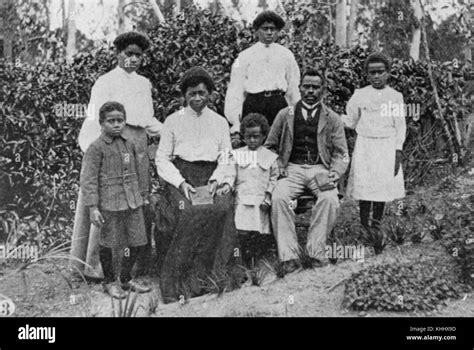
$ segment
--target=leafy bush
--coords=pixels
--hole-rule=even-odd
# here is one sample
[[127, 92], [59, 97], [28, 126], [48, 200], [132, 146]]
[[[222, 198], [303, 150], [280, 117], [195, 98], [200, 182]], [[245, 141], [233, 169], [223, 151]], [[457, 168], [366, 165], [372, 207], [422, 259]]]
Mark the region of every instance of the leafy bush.
[[461, 290], [454, 276], [446, 265], [437, 261], [424, 261], [413, 264], [390, 264], [380, 265], [366, 269], [352, 275], [351, 279], [347, 281], [344, 299], [344, 304], [354, 310], [401, 311], [426, 311], [435, 309], [449, 298], [459, 298]]
[[[79, 174], [82, 156], [77, 144], [77, 138], [82, 122], [82, 116], [74, 111], [68, 116], [57, 115], [59, 105], [88, 104], [92, 85], [98, 77], [111, 69], [117, 63], [111, 48], [104, 47], [90, 52], [84, 52], [77, 55], [71, 64], [48, 62], [32, 65], [18, 65], [0, 60], [0, 80], [5, 83], [0, 90], [0, 176], [1, 192], [8, 195], [0, 197], [0, 217], [3, 222], [14, 213], [21, 221], [28, 217], [40, 217], [42, 224], [39, 228], [54, 226], [56, 222], [72, 223], [77, 198]], [[185, 70], [194, 65], [201, 65], [208, 69], [215, 78], [217, 90], [212, 97], [212, 107], [222, 115], [225, 93], [230, 75], [231, 65], [238, 53], [253, 43], [252, 33], [248, 27], [241, 28], [229, 18], [188, 7], [181, 16], [168, 18], [167, 27], [159, 26], [148, 32], [152, 45], [139, 72], [152, 81], [155, 117], [162, 120], [183, 103], [178, 87], [179, 80]], [[282, 36], [282, 41], [288, 43], [302, 69], [313, 66], [324, 69], [328, 78], [328, 91], [326, 102], [337, 112], [344, 112], [344, 107], [354, 89], [365, 85], [365, 79], [362, 69], [363, 60], [370, 54], [359, 46], [346, 52], [328, 42], [324, 42], [302, 30], [296, 36], [291, 27]], [[392, 85], [404, 94], [406, 103], [418, 103], [422, 106], [420, 120], [433, 122], [435, 132], [431, 132], [432, 137], [439, 138], [441, 131], [438, 120], [433, 119], [434, 103], [427, 76], [427, 64], [421, 63], [395, 61], [392, 70]], [[406, 146], [408, 157], [404, 165], [407, 178], [417, 179], [419, 160], [427, 158], [434, 148], [424, 145], [420, 140], [424, 133], [419, 122], [407, 118], [409, 131]], [[447, 114], [451, 115], [460, 109], [459, 89], [463, 84], [454, 71], [451, 79], [444, 67], [435, 67], [435, 75]], [[354, 134], [348, 132], [349, 145], [354, 144]], [[0, 233], [0, 239], [5, 237], [9, 231], [2, 227]], [[61, 235], [61, 231], [54, 231], [53, 235]]]

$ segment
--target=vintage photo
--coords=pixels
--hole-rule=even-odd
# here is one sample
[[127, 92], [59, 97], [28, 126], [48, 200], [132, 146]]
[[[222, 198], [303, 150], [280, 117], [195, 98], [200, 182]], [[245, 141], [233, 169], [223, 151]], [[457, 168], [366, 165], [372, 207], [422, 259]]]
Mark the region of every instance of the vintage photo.
[[[472, 64], [474, 2], [467, 0], [0, 0], [0, 316], [9, 318], [72, 317], [282, 317], [427, 317], [466, 318], [474, 316], [474, 231], [473, 216], [474, 194], [474, 70]], [[442, 341], [447, 346], [456, 340], [456, 327], [447, 322], [442, 330], [414, 324], [404, 335]], [[38, 329], [31, 323], [18, 329], [18, 340], [41, 339], [54, 343], [61, 333], [53, 328]]]

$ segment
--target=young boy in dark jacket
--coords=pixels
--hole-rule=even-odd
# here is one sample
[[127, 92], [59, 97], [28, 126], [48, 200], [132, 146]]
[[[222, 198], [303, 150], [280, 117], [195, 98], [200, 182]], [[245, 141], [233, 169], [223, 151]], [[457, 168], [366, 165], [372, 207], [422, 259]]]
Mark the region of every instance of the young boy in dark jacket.
[[[99, 110], [99, 120], [102, 132], [100, 137], [89, 146], [84, 156], [80, 182], [86, 205], [89, 209], [91, 222], [101, 229], [99, 243], [100, 247], [99, 253], [104, 275], [104, 291], [113, 297], [120, 298], [126, 297], [124, 290], [130, 290], [143, 293], [151, 290], [132, 280], [131, 271], [136, 261], [138, 249], [147, 243], [142, 209], [148, 190], [145, 177], [148, 174], [141, 174], [137, 158], [137, 153], [135, 144], [127, 139], [122, 133], [125, 126], [126, 114], [123, 104], [115, 102], [107, 102]], [[112, 260], [113, 250], [117, 248], [123, 249], [123, 256], [120, 271], [120, 284], [116, 282]]]

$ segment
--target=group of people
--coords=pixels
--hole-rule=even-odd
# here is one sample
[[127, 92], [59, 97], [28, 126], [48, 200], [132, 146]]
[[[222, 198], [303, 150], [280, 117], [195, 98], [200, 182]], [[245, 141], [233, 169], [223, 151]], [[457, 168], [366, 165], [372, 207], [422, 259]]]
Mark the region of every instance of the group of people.
[[[292, 52], [275, 42], [285, 23], [275, 12], [265, 11], [257, 16], [253, 24], [259, 42], [239, 54], [234, 63], [226, 96], [224, 118], [209, 108], [209, 98], [215, 87], [213, 79], [204, 68], [194, 67], [185, 72], [179, 85], [186, 105], [166, 118], [163, 124], [154, 118], [150, 81], [136, 73], [143, 53], [150, 46], [147, 37], [135, 32], [120, 34], [114, 42], [118, 59], [118, 67], [98, 79], [93, 87], [90, 101], [92, 114], [86, 118], [79, 135], [79, 145], [85, 153], [81, 173], [81, 185], [75, 219], [71, 254], [87, 264], [74, 264], [74, 268], [89, 276], [103, 279], [105, 292], [116, 298], [123, 298], [126, 290], [146, 293], [151, 289], [144, 281], [131, 277], [134, 264], [141, 270], [140, 257], [150, 248], [152, 223], [155, 219], [155, 240], [160, 268], [160, 290], [165, 303], [202, 293], [202, 281], [213, 272], [230, 265], [243, 264], [249, 267], [274, 240], [283, 270], [288, 274], [298, 269], [300, 251], [295, 228], [295, 214], [292, 202], [307, 190], [317, 198], [312, 209], [305, 250], [315, 268], [327, 264], [325, 253], [326, 237], [333, 228], [339, 207], [338, 183], [350, 164], [344, 128], [354, 128], [357, 134], [346, 195], [359, 201], [362, 226], [378, 229], [386, 202], [404, 196], [403, 173], [400, 165], [406, 128], [404, 114], [380, 113], [385, 107], [403, 103], [403, 95], [387, 86], [390, 69], [389, 59], [378, 52], [367, 57], [365, 68], [370, 85], [355, 91], [346, 108], [347, 114], [340, 116], [322, 102], [326, 84], [324, 74], [311, 68], [301, 73]], [[158, 203], [150, 204], [150, 163], [153, 159], [165, 190]], [[147, 147], [149, 137], [161, 137], [156, 154]]]

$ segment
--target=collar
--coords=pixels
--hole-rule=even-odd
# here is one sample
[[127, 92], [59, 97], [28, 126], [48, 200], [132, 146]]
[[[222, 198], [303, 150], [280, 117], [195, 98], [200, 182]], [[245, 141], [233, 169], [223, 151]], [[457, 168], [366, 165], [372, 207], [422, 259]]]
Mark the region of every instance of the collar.
[[275, 42], [267, 46], [261, 42], [259, 40], [255, 45], [260, 49], [266, 49], [273, 48], [275, 46]]
[[201, 114], [199, 114], [190, 107], [188, 106], [187, 105], [184, 109], [186, 114], [197, 118], [202, 116], [208, 113], [209, 109], [207, 106], [201, 111]]
[[[266, 170], [269, 169], [274, 162], [278, 157], [278, 155], [264, 147], [265, 146], [261, 146], [255, 151], [250, 151], [247, 145], [243, 147], [232, 151], [234, 157], [237, 157], [236, 161], [241, 168], [246, 168], [252, 165], [257, 165], [261, 167]], [[255, 152], [253, 160], [249, 152]], [[242, 152], [243, 156], [238, 157], [237, 153]], [[243, 163], [246, 159], [248, 162]]]
[[126, 78], [130, 79], [136, 76], [138, 74], [135, 71], [131, 73], [129, 73], [122, 68], [121, 68], [118, 64], [114, 70], [117, 74], [118, 74], [125, 77]]
[[319, 101], [313, 105], [311, 106], [306, 103], [302, 100], [301, 103], [302, 101], [302, 106], [307, 110], [315, 110], [321, 103], [321, 101]]
[[102, 132], [100, 137], [104, 142], [108, 144], [112, 143], [114, 139], [119, 138], [124, 139], [122, 140], [127, 140], [127, 138], [128, 137], [124, 136], [123, 131], [121, 135], [114, 138], [111, 137]]

